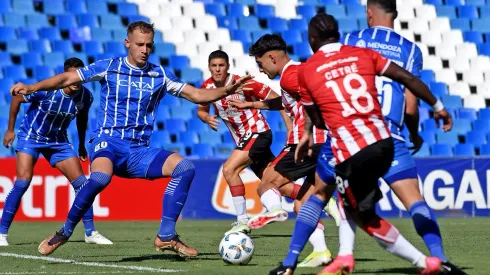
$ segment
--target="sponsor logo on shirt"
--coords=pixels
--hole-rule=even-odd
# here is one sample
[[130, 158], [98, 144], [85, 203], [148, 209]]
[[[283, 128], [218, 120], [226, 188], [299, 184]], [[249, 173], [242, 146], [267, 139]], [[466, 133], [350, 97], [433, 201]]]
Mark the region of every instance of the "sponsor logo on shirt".
[[150, 93], [154, 90], [154, 86], [153, 86], [149, 83], [142, 81], [134, 81], [128, 82], [128, 80], [122, 79], [118, 81], [118, 85], [122, 87], [125, 87], [130, 86], [137, 91], [150, 92]]

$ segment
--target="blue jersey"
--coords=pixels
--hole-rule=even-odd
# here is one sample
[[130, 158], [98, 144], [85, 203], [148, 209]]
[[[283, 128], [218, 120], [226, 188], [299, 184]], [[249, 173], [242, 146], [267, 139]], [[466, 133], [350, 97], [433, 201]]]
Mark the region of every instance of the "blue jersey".
[[160, 101], [165, 94], [169, 93], [174, 96], [178, 96], [185, 84], [170, 71], [160, 66], [148, 63], [142, 68], [135, 67], [128, 62], [126, 56], [98, 61], [78, 70], [78, 74], [83, 82], [99, 81], [101, 85], [100, 100], [100, 106], [97, 116], [97, 126], [91, 134], [91, 139], [99, 137], [109, 136], [147, 145], [151, 136], [156, 115], [156, 111]]
[[[414, 43], [406, 39], [390, 28], [382, 27], [375, 27], [366, 29], [348, 34], [340, 41], [346, 45], [368, 48], [375, 50], [401, 67], [404, 68], [419, 78], [423, 63], [423, 58], [419, 47]], [[376, 77], [376, 86], [378, 90], [378, 98], [382, 107], [382, 112], [387, 120], [393, 137], [403, 140], [402, 132], [404, 121], [405, 101], [404, 86], [386, 77]]]
[[33, 93], [29, 95], [24, 96], [25, 100], [31, 104], [18, 131], [18, 136], [19, 140], [28, 140], [38, 142], [48, 143], [52, 142], [57, 143], [69, 142], [66, 131], [70, 123], [77, 115], [81, 111], [88, 111], [93, 101], [93, 97], [89, 90], [83, 87], [75, 94], [70, 96], [64, 93], [62, 89], [51, 92], [42, 91]]

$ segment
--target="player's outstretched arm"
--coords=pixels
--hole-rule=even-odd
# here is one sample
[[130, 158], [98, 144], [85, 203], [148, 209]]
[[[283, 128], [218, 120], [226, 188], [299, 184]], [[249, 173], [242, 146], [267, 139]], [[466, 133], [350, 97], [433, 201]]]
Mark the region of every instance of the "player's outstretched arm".
[[50, 91], [59, 89], [64, 88], [73, 84], [80, 83], [81, 81], [80, 77], [76, 71], [71, 71], [69, 72], [65, 72], [31, 85], [27, 85], [23, 83], [18, 83], [13, 86], [10, 91], [11, 95], [15, 96], [20, 94], [27, 95], [39, 91]]
[[444, 108], [443, 104], [438, 100], [434, 96], [430, 91], [428, 87], [417, 77], [412, 74], [406, 70], [402, 68], [393, 62], [390, 62], [388, 67], [383, 74], [383, 75], [392, 79], [402, 84], [407, 88], [417, 97], [423, 100], [427, 103], [433, 107], [435, 113], [434, 117], [437, 124], [439, 119], [443, 119], [443, 131], [449, 131], [452, 127], [452, 119], [451, 117]]
[[243, 87], [250, 85], [245, 81], [252, 79], [252, 76], [248, 75], [238, 79], [231, 84], [226, 86], [212, 89], [197, 88], [191, 85], [185, 85], [182, 89], [180, 96], [194, 103], [210, 103], [227, 96], [235, 93], [238, 88]]
[[8, 127], [3, 140], [3, 145], [8, 148], [12, 145], [15, 139], [15, 124], [18, 113], [20, 108], [20, 104], [26, 102], [26, 101], [23, 96], [14, 96], [10, 104], [9, 118]]
[[409, 149], [413, 150], [411, 154], [416, 154], [420, 149], [423, 143], [423, 139], [420, 136], [418, 132], [419, 122], [419, 115], [417, 98], [407, 89], [405, 89], [406, 106], [405, 109], [405, 123], [407, 127], [410, 134], [410, 138], [413, 144]]

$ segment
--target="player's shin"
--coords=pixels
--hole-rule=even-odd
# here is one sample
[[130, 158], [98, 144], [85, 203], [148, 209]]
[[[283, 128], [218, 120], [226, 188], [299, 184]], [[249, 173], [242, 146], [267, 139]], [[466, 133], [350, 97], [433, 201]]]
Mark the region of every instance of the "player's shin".
[[93, 172], [85, 184], [83, 184], [78, 193], [68, 214], [68, 217], [62, 229], [65, 236], [71, 236], [75, 227], [82, 218], [91, 207], [97, 195], [109, 184], [112, 176], [105, 173], [99, 172]]
[[230, 191], [232, 195], [232, 198], [235, 209], [237, 216], [237, 220], [242, 223], [246, 224], [248, 220], [247, 209], [246, 205], [245, 192], [245, 187], [242, 183], [241, 185], [230, 186]]
[[10, 191], [6, 198], [0, 224], [0, 234], [7, 234], [10, 226], [17, 211], [20, 205], [21, 199], [23, 195], [27, 190], [29, 186], [29, 181], [23, 180], [16, 180], [14, 183], [13, 189]]
[[357, 226], [349, 213], [346, 213], [344, 209], [340, 203], [340, 209], [339, 207], [341, 219], [339, 223], [339, 251], [338, 256], [344, 256], [353, 255], [355, 239], [356, 230]]
[[444, 251], [442, 241], [440, 230], [435, 215], [425, 201], [417, 201], [410, 206], [409, 211], [413, 221], [415, 228], [417, 232], [423, 239], [430, 252], [431, 255], [440, 259], [443, 261], [447, 261]]
[[314, 231], [317, 227], [318, 222], [320, 219], [322, 211], [326, 204], [322, 199], [314, 195], [308, 199], [308, 200], [302, 207], [299, 212], [296, 221], [288, 253], [286, 257], [283, 262], [283, 266], [295, 266], [299, 255], [306, 243], [310, 236]]
[[188, 192], [195, 173], [195, 168], [192, 162], [184, 159], [177, 164], [171, 176], [172, 178], [167, 187], [163, 199], [163, 212], [160, 226], [158, 236], [162, 241], [171, 240], [175, 235], [175, 225], [187, 198]]
[[[87, 236], [91, 236], [92, 232], [96, 231], [93, 219], [94, 218], [93, 207], [92, 205], [87, 211], [82, 218], [82, 221], [84, 225], [85, 231], [85, 235]], [[74, 189], [76, 194], [79, 192], [83, 185], [87, 182], [87, 178], [83, 175], [71, 182], [71, 184]]]

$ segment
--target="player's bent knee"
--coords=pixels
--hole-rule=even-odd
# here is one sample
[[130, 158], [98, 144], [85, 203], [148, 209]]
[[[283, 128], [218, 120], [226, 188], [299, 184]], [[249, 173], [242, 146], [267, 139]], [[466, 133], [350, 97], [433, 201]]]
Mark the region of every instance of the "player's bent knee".
[[101, 172], [92, 172], [90, 176], [90, 180], [96, 184], [98, 189], [102, 190], [103, 189], [110, 183], [111, 179], [111, 175]]

